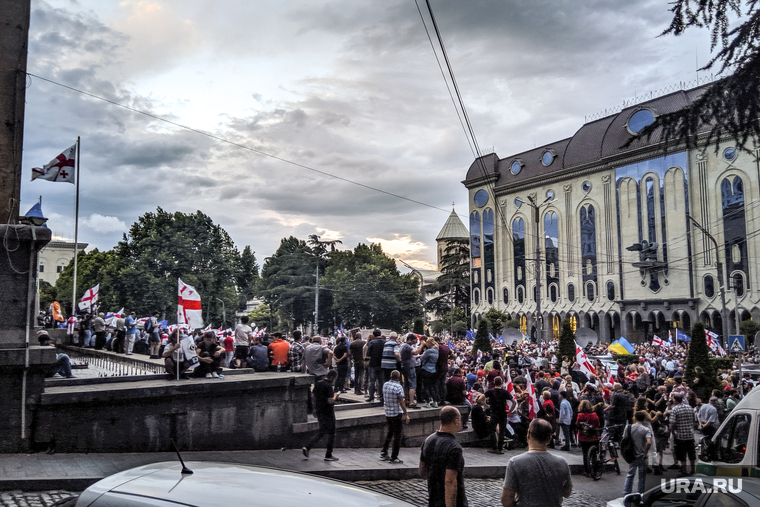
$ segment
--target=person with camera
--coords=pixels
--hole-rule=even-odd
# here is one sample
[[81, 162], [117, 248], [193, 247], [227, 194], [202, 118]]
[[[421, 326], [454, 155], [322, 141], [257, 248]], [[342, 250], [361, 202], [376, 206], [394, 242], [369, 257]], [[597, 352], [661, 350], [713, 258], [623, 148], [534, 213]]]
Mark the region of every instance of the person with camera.
[[195, 354], [195, 345], [191, 337], [183, 335], [181, 330], [178, 328], [171, 332], [167, 343], [162, 354], [168, 379], [173, 380], [177, 378], [187, 379], [189, 378], [186, 372], [193, 363], [193, 357], [197, 362], [197, 357]]

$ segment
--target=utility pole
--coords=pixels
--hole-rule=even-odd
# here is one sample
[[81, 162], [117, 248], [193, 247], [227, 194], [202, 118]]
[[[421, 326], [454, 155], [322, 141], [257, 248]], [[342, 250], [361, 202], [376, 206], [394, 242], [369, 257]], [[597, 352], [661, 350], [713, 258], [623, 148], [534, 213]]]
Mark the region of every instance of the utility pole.
[[537, 204], [532, 196], [528, 196], [529, 203], [517, 198], [518, 201], [529, 206], [533, 209], [534, 214], [535, 236], [536, 240], [535, 253], [535, 285], [536, 307], [536, 344], [540, 347], [543, 336], [543, 318], [541, 312], [541, 271], [542, 267], [541, 260], [541, 238], [539, 237], [540, 229], [539, 225], [540, 217], [540, 208], [548, 204], [554, 203], [557, 199], [552, 196], [547, 197], [542, 203]]
[[315, 300], [314, 323], [314, 334], [319, 334], [318, 329], [318, 324], [319, 302], [319, 259], [320, 258], [316, 257], [317, 262], [316, 265], [316, 281]]
[[[721, 316], [723, 340], [725, 345], [727, 345], [729, 336], [728, 329], [727, 311], [726, 306], [723, 267], [720, 257], [718, 245], [714, 237], [700, 224], [689, 214], [685, 216], [702, 232], [712, 241], [715, 249], [717, 274], [721, 301]], [[738, 332], [738, 325], [737, 327], [737, 334]]]

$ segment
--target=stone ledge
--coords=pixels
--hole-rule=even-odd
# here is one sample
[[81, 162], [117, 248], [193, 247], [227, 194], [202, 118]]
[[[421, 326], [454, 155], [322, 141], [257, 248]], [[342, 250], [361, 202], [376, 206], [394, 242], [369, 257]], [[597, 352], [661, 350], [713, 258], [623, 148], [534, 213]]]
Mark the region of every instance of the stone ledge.
[[268, 378], [257, 377], [249, 378], [238, 376], [231, 376], [224, 379], [208, 379], [202, 378], [176, 381], [163, 379], [154, 379], [119, 383], [97, 383], [81, 385], [63, 385], [52, 387], [47, 387], [40, 400], [40, 405], [49, 406], [76, 403], [90, 403], [135, 400], [145, 400], [154, 398], [200, 396], [219, 394], [229, 395], [230, 391], [258, 391], [270, 389], [286, 388], [290, 386], [306, 388], [310, 380], [307, 375], [273, 374]]
[[[56, 349], [49, 347], [41, 347], [36, 345], [29, 347], [29, 362], [30, 366], [45, 365], [50, 365], [54, 363], [56, 359]], [[7, 348], [5, 349], [0, 349], [0, 367], [7, 366], [23, 367], [25, 363], [25, 348]]]

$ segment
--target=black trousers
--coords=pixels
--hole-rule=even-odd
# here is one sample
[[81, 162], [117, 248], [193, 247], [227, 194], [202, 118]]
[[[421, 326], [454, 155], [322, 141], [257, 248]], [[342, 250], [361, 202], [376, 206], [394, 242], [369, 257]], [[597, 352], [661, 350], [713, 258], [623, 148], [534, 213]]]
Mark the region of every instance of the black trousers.
[[364, 383], [364, 366], [363, 362], [359, 361], [354, 361], [354, 374], [355, 378], [354, 383], [354, 390], [355, 394], [361, 394]]
[[106, 333], [105, 331], [95, 332], [96, 337], [95, 340], [95, 349], [98, 350], [102, 350], [106, 344]]
[[403, 430], [403, 419], [402, 421], [403, 414], [391, 417], [386, 417], [388, 428], [385, 440], [382, 449], [382, 454], [387, 454], [390, 443], [393, 442], [392, 446], [391, 459], [395, 459], [398, 457], [400, 446]]
[[[493, 449], [503, 450], [505, 440], [506, 436], [506, 431], [507, 417], [501, 418], [496, 417], [492, 412], [491, 421], [491, 441]], [[496, 430], [498, 428], [499, 431], [497, 439]]]
[[316, 435], [311, 438], [305, 447], [309, 450], [313, 447], [315, 443], [319, 441], [323, 436], [327, 435], [327, 444], [325, 457], [331, 457], [332, 455], [336, 431], [335, 414], [326, 415], [318, 414], [319, 429]]

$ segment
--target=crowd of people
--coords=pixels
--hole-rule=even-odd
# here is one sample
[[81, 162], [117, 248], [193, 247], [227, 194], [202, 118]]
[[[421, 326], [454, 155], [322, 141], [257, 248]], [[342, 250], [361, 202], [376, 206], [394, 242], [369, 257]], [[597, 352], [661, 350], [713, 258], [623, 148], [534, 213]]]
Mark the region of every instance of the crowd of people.
[[[498, 454], [509, 448], [557, 448], [564, 452], [579, 446], [588, 472], [588, 450], [598, 443], [605, 427], [613, 442], [629, 435], [635, 445], [636, 459], [630, 464], [623, 492], [630, 493], [637, 477], [639, 492], [643, 491], [645, 473], [663, 474], [665, 451], [672, 446], [673, 464], [666, 464], [685, 476], [695, 473], [695, 433], [711, 437], [728, 414], [756, 382], [748, 372], [740, 376], [735, 368], [717, 371], [719, 388], [709, 389], [699, 370], [689, 386], [683, 378], [689, 344], [679, 343], [664, 348], [649, 343], [634, 345], [638, 363], [613, 367], [604, 345], [589, 346], [585, 352], [591, 358], [592, 372], [576, 362], [574, 357], [559, 357], [558, 342], [538, 344], [524, 342], [507, 345], [492, 340], [492, 352], [473, 352], [472, 341], [389, 332], [386, 336], [378, 329], [365, 339], [360, 332], [338, 337], [304, 336], [297, 330], [289, 336], [254, 332], [245, 316], [235, 328], [218, 336], [216, 331], [194, 333], [181, 329], [161, 329], [155, 314], [139, 328], [133, 314], [113, 320], [109, 328], [100, 314], [85, 317], [71, 334], [77, 333], [80, 346], [109, 349], [127, 354], [145, 353], [154, 358], [163, 358], [169, 378], [205, 377], [221, 378], [222, 368], [249, 368], [255, 371], [310, 373], [316, 383], [307, 409], [316, 415], [320, 430], [302, 449], [306, 458], [318, 440], [327, 436], [326, 460], [338, 460], [332, 454], [335, 435], [334, 404], [349, 390], [369, 402], [380, 401], [384, 406], [389, 428], [380, 459], [401, 464], [398, 454], [404, 422], [409, 420], [409, 410], [443, 407], [440, 434], [457, 427], [464, 430], [471, 424], [479, 444]], [[549, 466], [564, 478], [563, 468], [556, 463], [511, 462], [507, 472], [502, 503], [509, 505], [522, 495], [539, 494], [519, 487], [520, 467]], [[758, 349], [734, 357], [737, 363], [760, 364]], [[420, 469], [430, 479], [432, 460], [423, 446]], [[565, 483], [559, 499], [572, 489], [571, 483]], [[445, 437], [436, 446], [450, 446]]]

